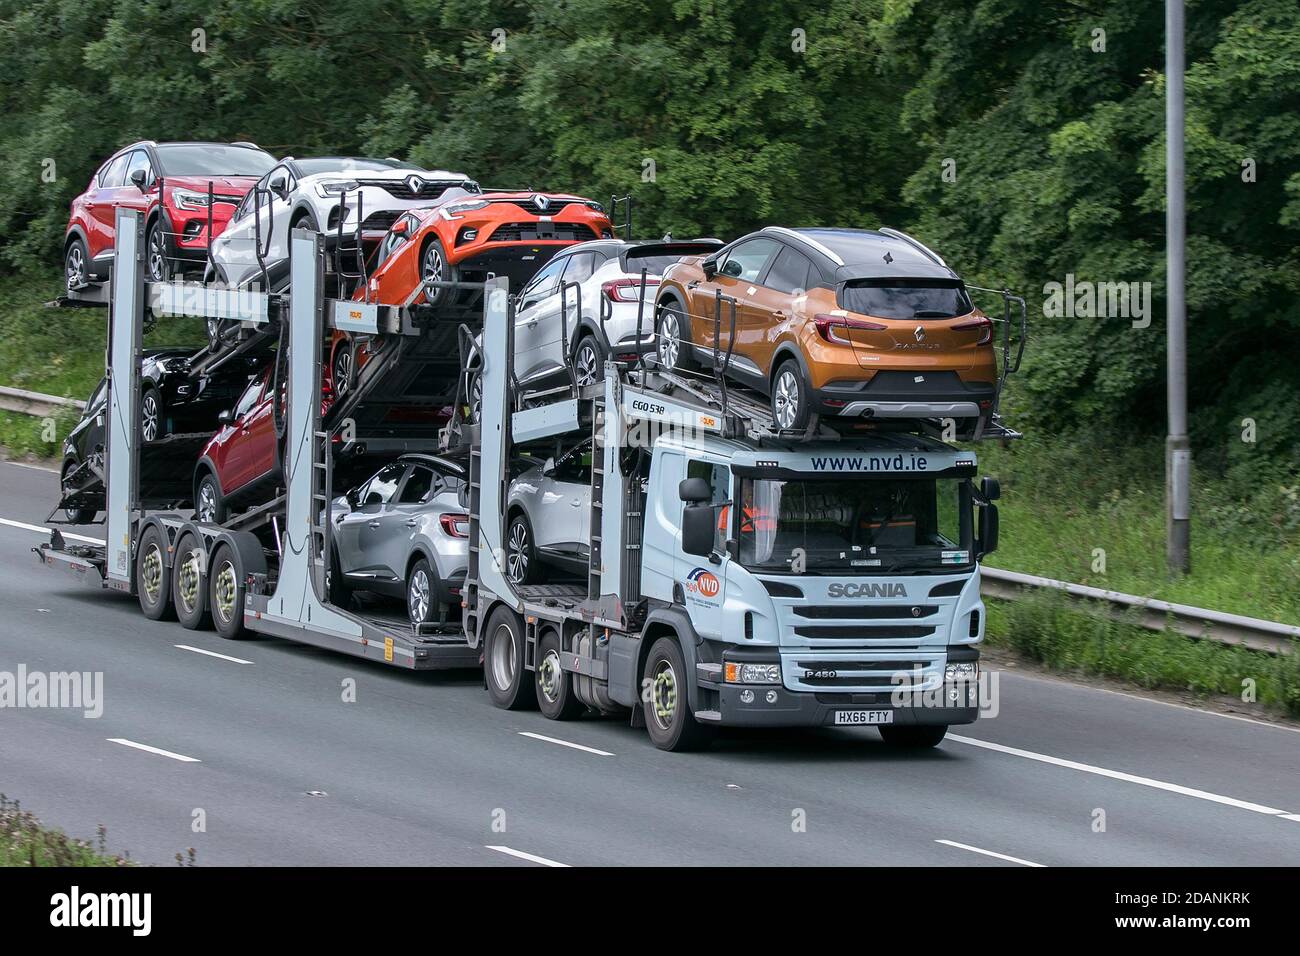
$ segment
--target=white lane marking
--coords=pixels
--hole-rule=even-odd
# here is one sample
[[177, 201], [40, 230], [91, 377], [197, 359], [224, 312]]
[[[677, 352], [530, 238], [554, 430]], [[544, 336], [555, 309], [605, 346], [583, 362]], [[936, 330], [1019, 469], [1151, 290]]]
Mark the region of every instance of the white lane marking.
[[946, 839], [938, 839], [934, 842], [961, 849], [1029, 867], [1040, 868], [1046, 868], [1046, 865], [1026, 860]]
[[489, 845], [485, 848], [517, 858], [549, 867], [570, 868], [569, 864], [559, 862], [504, 846], [496, 845]]
[[199, 759], [161, 749], [122, 738], [107, 738], [108, 742], [111, 742], [157, 755], [163, 756], [183, 762], [201, 762]]
[[239, 664], [250, 665], [254, 662], [187, 645], [177, 644], [173, 647]]
[[1286, 811], [1201, 790], [1136, 775], [1024, 750], [978, 739], [950, 734], [946, 739], [994, 751], [1066, 768], [1208, 801], [1258, 813], [1290, 819], [1300, 814], [1293, 815]]
[[564, 740], [530, 732], [519, 732], [520, 735], [534, 739], [567, 747], [590, 753], [595, 755], [606, 756], [613, 756], [616, 754]]
[[44, 466], [4, 459], [4, 463], [6, 464], [24, 468], [59, 475], [59, 470]]
[[[30, 524], [0, 517], [0, 524], [23, 530], [39, 533], [48, 536], [52, 529], [44, 526]], [[83, 536], [63, 531], [63, 538], [94, 544], [102, 545], [106, 542], [102, 539]]]

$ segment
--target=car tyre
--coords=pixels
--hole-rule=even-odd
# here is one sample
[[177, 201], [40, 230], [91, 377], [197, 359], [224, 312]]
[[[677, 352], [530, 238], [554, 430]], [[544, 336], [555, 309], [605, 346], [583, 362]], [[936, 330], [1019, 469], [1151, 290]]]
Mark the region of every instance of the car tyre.
[[646, 661], [643, 682], [642, 706], [647, 730], [653, 744], [661, 750], [680, 752], [701, 749], [710, 743], [715, 733], [714, 728], [700, 723], [690, 711], [687, 690], [687, 673], [682, 651], [673, 637], [661, 637], [652, 646]]
[[350, 606], [354, 590], [342, 572], [336, 543], [331, 548], [330, 572], [328, 586], [328, 593], [329, 601], [334, 607], [345, 610]]
[[163, 399], [159, 389], [149, 384], [142, 391], [140, 406], [140, 412], [141, 438], [144, 443], [150, 443], [158, 440], [166, 436], [166, 430]]
[[889, 746], [904, 749], [926, 749], [936, 747], [944, 738], [948, 729], [948, 725], [914, 725], [908, 726], [880, 725], [878, 730], [883, 741]]
[[347, 393], [351, 386], [355, 364], [355, 349], [351, 339], [343, 339], [335, 344], [330, 364], [331, 384], [335, 395], [341, 397]]
[[[420, 263], [420, 277], [422, 282], [429, 280], [453, 282], [460, 281], [460, 271], [457, 266], [449, 262], [446, 251], [438, 237], [434, 235], [421, 252]], [[446, 302], [455, 302], [456, 298], [455, 294], [456, 290], [435, 289], [425, 292], [425, 301], [430, 305], [437, 305]]]
[[499, 605], [488, 618], [484, 644], [484, 675], [489, 695], [494, 705], [502, 709], [517, 710], [534, 709], [537, 705], [535, 685], [525, 668], [524, 656], [525, 640], [522, 619], [505, 605]]
[[544, 579], [544, 574], [537, 556], [533, 531], [526, 515], [522, 512], [516, 512], [509, 524], [507, 536], [507, 573], [513, 583], [523, 585], [541, 583]]
[[604, 350], [595, 336], [589, 333], [583, 335], [578, 342], [573, 355], [574, 374], [579, 388], [591, 386], [602, 380], [605, 360]]
[[161, 219], [156, 219], [149, 227], [146, 237], [146, 272], [149, 282], [165, 282], [171, 279], [173, 270], [169, 260], [166, 235], [163, 229]]
[[161, 620], [175, 615], [171, 600], [171, 574], [165, 560], [166, 540], [157, 525], [150, 525], [141, 536], [137, 550], [136, 567], [136, 587], [139, 604], [144, 615], [151, 620]]
[[437, 577], [427, 558], [421, 557], [412, 567], [406, 582], [406, 601], [409, 621], [413, 627], [432, 622], [437, 619]]
[[787, 359], [778, 368], [773, 377], [770, 400], [773, 419], [779, 429], [785, 431], [801, 431], [807, 428], [811, 420], [812, 411], [811, 391], [800, 366], [795, 359]]
[[[64, 513], [66, 521], [71, 524], [88, 524], [92, 522], [96, 514], [95, 510], [83, 508], [65, 508]], [[77, 465], [71, 458], [64, 462], [61, 472], [61, 491], [64, 496], [75, 490], [68, 487], [67, 478], [68, 474]]]
[[561, 721], [575, 719], [586, 709], [577, 696], [573, 687], [573, 674], [562, 669], [560, 659], [560, 644], [558, 636], [554, 631], [549, 631], [538, 644], [534, 675], [536, 686], [536, 697], [539, 709], [547, 719]]
[[65, 254], [65, 288], [69, 293], [83, 288], [89, 284], [89, 262], [87, 248], [83, 240], [77, 237], [69, 244]]
[[697, 364], [690, 354], [689, 324], [682, 308], [675, 300], [668, 300], [659, 310], [656, 332], [656, 346], [658, 359], [661, 366], [667, 369], [688, 370], [694, 368]]
[[210, 471], [205, 471], [196, 489], [195, 504], [196, 520], [206, 523], [222, 524], [227, 520], [228, 512], [216, 476]]
[[207, 627], [210, 622], [207, 611], [206, 560], [205, 550], [194, 534], [184, 532], [178, 540], [174, 554], [171, 579], [171, 591], [177, 617], [182, 626], [188, 629], [195, 630]]

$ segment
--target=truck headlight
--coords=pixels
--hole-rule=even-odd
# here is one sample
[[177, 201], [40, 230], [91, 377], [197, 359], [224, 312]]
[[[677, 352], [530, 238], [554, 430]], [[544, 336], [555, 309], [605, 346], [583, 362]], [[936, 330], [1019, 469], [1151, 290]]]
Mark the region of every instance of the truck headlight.
[[976, 680], [978, 676], [978, 662], [960, 662], [945, 664], [944, 682], [967, 682]]
[[729, 683], [752, 684], [781, 684], [781, 672], [779, 663], [764, 664], [760, 663], [742, 663], [726, 662], [724, 666], [725, 681]]

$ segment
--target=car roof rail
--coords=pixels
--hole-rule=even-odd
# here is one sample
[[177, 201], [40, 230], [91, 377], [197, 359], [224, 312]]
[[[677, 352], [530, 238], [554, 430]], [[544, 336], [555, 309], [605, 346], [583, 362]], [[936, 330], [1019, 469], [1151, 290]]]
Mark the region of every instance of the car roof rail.
[[259, 145], [251, 141], [233, 141], [231, 145], [261, 149]]
[[888, 227], [881, 227], [879, 231], [883, 234], [907, 243], [941, 266], [948, 268], [947, 263], [935, 252], [915, 238], [901, 231]]

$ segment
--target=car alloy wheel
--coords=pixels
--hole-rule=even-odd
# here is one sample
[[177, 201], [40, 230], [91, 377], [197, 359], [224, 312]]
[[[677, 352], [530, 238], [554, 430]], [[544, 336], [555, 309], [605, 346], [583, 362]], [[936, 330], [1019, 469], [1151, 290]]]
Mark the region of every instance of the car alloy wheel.
[[141, 434], [144, 442], [154, 442], [159, 435], [160, 410], [158, 404], [157, 393], [150, 391], [143, 396], [141, 407]]
[[85, 253], [79, 241], [73, 243], [68, 252], [65, 267], [67, 288], [71, 291], [82, 288], [87, 282]]
[[166, 281], [169, 277], [164, 235], [161, 226], [156, 223], [150, 230], [148, 239], [147, 264], [149, 275], [151, 281], [160, 282]]
[[598, 379], [599, 356], [595, 344], [588, 338], [581, 343], [575, 356], [575, 375], [578, 387], [585, 387], [595, 384]]
[[[425, 251], [421, 274], [423, 281], [444, 281], [444, 261], [438, 242], [431, 242]], [[425, 290], [426, 301], [430, 304], [436, 303], [441, 296], [443, 290], [439, 288]]]
[[201, 485], [199, 491], [199, 498], [197, 510], [199, 520], [203, 522], [214, 522], [217, 508], [216, 501], [216, 493], [211, 483], [205, 481]]
[[677, 313], [670, 309], [665, 309], [661, 315], [658, 348], [660, 363], [665, 369], [671, 369], [676, 367], [681, 350], [681, 332], [679, 327]]
[[779, 373], [774, 389], [772, 405], [777, 425], [782, 429], [792, 429], [799, 416], [800, 386], [794, 371], [788, 368]]
[[527, 579], [529, 561], [528, 550], [530, 545], [527, 526], [523, 521], [515, 521], [510, 528], [507, 561], [507, 571], [513, 583], [521, 583]]
[[352, 356], [350, 347], [345, 343], [338, 346], [335, 355], [333, 371], [333, 383], [336, 394], [341, 395], [345, 394], [350, 386], [352, 363]]
[[408, 590], [408, 611], [410, 619], [413, 624], [423, 623], [427, 620], [430, 606], [430, 583], [427, 575], [423, 568], [418, 568], [412, 576]]

